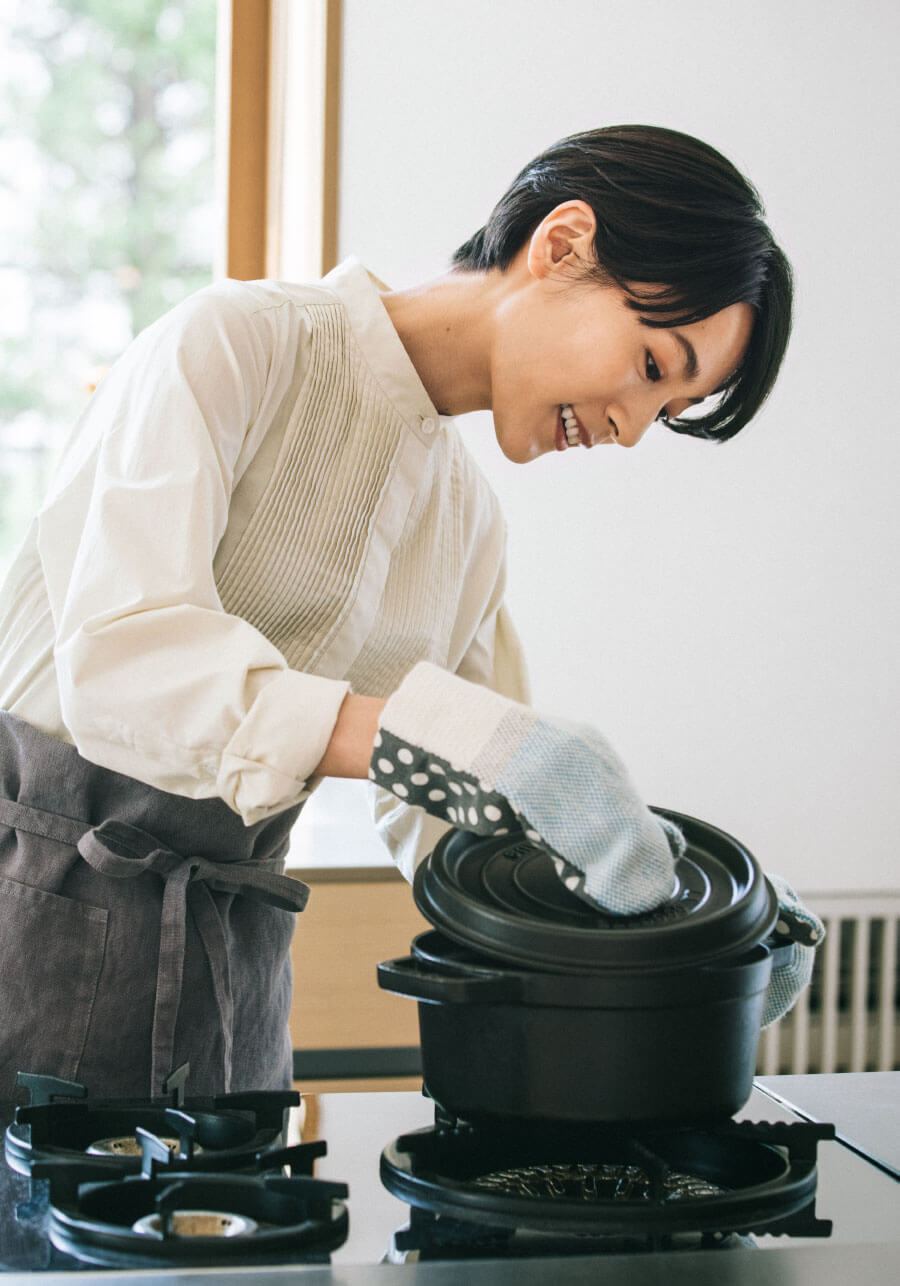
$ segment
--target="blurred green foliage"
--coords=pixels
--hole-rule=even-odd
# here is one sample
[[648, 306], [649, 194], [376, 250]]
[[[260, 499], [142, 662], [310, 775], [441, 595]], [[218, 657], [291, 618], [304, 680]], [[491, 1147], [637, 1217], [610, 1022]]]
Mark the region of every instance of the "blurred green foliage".
[[4, 73], [0, 81], [0, 563], [42, 494], [53, 455], [101, 372], [137, 333], [177, 301], [210, 281], [217, 219], [214, 188], [214, 91], [216, 0], [24, 0], [5, 31]]

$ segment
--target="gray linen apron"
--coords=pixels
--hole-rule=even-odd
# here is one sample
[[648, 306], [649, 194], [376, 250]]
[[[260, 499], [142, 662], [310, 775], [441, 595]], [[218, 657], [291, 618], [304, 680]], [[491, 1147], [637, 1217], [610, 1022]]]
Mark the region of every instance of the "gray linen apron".
[[300, 806], [249, 827], [219, 799], [192, 800], [161, 791], [88, 762], [70, 745], [0, 711], [0, 1101], [13, 1101], [17, 1071], [40, 1072], [83, 1083], [91, 1095], [142, 1096], [159, 1093], [169, 1071], [189, 1060], [188, 1094], [289, 1088], [292, 1059], [288, 1023], [292, 984], [289, 948], [296, 914], [307, 903], [308, 886], [282, 875], [289, 832]]

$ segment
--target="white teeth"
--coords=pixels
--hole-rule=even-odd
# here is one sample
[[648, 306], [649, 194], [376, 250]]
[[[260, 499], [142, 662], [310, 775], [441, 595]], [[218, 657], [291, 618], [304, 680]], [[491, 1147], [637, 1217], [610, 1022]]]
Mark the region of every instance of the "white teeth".
[[573, 447], [580, 444], [580, 436], [577, 421], [570, 405], [566, 404], [561, 406], [561, 416], [565, 435], [568, 446]]

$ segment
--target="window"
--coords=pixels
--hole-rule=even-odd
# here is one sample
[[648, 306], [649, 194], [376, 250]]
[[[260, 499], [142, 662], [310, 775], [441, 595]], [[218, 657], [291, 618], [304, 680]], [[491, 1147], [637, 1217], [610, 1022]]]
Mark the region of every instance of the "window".
[[[28, 0], [0, 14], [0, 59], [5, 70], [0, 99], [0, 579], [39, 504], [61, 446], [99, 379], [135, 335], [180, 300], [219, 275], [248, 278], [269, 274], [308, 279], [330, 269], [336, 258], [336, 173], [341, 4], [337, 0], [92, 0]], [[370, 825], [360, 784], [329, 782], [314, 799], [294, 837], [293, 864], [379, 862], [386, 857]]]
[[0, 430], [0, 572], [4, 570], [43, 493], [60, 445], [104, 370], [142, 328], [188, 294], [212, 280], [218, 219], [214, 159], [217, 0], [46, 0], [28, 0], [0, 18], [0, 57], [6, 70], [0, 91]]

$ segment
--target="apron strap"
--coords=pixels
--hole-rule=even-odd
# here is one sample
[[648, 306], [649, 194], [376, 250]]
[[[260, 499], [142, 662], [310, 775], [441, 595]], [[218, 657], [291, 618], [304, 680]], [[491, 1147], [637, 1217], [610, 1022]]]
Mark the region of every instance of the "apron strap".
[[85, 831], [85, 824], [74, 819], [35, 808], [0, 796], [0, 823], [14, 829], [47, 838], [72, 847], [76, 847]]
[[308, 885], [273, 871], [276, 861], [216, 862], [197, 856], [183, 856], [163, 846], [153, 835], [129, 824], [112, 820], [86, 830], [83, 823], [0, 797], [0, 823], [72, 846], [93, 869], [107, 878], [132, 878], [151, 871], [164, 880], [152, 1038], [151, 1069], [151, 1094], [161, 1094], [163, 1083], [174, 1065], [175, 1029], [182, 993], [189, 887], [195, 924], [208, 961], [223, 1038], [223, 1067], [224, 1093], [230, 1090], [233, 1022], [233, 1000], [229, 955], [224, 929], [211, 890], [250, 896], [285, 911], [302, 912], [310, 895]]

